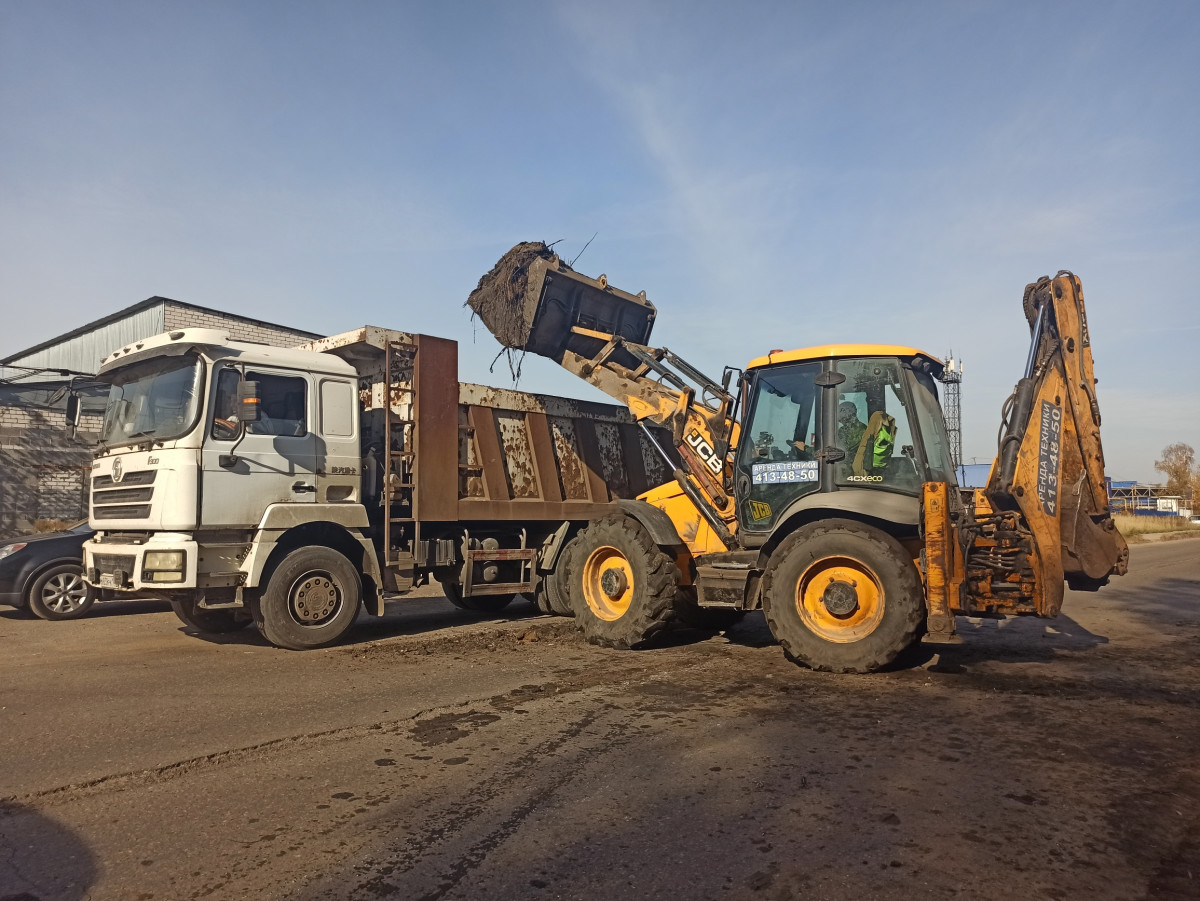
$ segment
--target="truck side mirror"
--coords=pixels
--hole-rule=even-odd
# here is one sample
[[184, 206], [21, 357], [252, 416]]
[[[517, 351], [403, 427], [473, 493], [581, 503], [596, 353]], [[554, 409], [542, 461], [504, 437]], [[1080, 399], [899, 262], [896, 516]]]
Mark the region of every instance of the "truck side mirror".
[[255, 381], [243, 380], [238, 383], [237, 398], [237, 411], [238, 420], [244, 423], [261, 421], [261, 400], [259, 394], [259, 383]]
[[66, 411], [65, 413], [67, 425], [74, 429], [78, 427], [81, 421], [82, 411], [82, 404], [80, 396], [73, 393], [68, 393], [66, 400]]

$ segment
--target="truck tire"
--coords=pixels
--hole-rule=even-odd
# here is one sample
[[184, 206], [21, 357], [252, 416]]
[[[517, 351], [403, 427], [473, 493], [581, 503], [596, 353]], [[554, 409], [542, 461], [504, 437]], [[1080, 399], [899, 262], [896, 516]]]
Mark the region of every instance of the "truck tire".
[[681, 626], [706, 631], [723, 631], [735, 625], [744, 618], [746, 611], [723, 607], [702, 607], [697, 603], [696, 591], [694, 587], [679, 588], [675, 601], [676, 618]]
[[462, 597], [460, 583], [444, 582], [442, 586], [445, 597], [457, 608], [473, 612], [484, 613], [494, 613], [503, 610], [514, 600], [516, 594], [502, 595], [485, 595]]
[[81, 565], [68, 563], [52, 567], [41, 574], [34, 582], [27, 598], [29, 610], [39, 618], [50, 621], [61, 621], [81, 618], [89, 611], [97, 596], [97, 589], [83, 582]]
[[348, 631], [356, 619], [361, 602], [361, 578], [357, 570], [343, 555], [328, 547], [308, 546], [291, 551], [276, 568], [259, 600], [255, 620], [263, 635], [275, 646], [291, 650], [313, 649], [334, 643]]
[[840, 673], [864, 673], [883, 667], [918, 638], [925, 614], [921, 580], [911, 558], [894, 538], [875, 528], [847, 520], [828, 520], [802, 528], [784, 540], [771, 556], [764, 573], [762, 587], [763, 607], [770, 630], [790, 659], [816, 670]]
[[539, 584], [535, 600], [538, 609], [545, 614], [561, 616], [573, 616], [575, 611], [570, 598], [567, 575], [567, 557], [576, 549], [578, 538], [571, 540], [559, 553], [555, 569], [545, 574]]
[[234, 632], [243, 628], [251, 622], [251, 618], [239, 609], [226, 609], [210, 610], [197, 607], [194, 600], [170, 600], [173, 612], [184, 625], [200, 633], [221, 634]]
[[643, 644], [670, 626], [675, 614], [674, 600], [680, 573], [673, 560], [655, 544], [640, 523], [625, 516], [611, 516], [593, 523], [580, 533], [576, 546], [567, 558], [567, 584], [577, 623], [588, 641], [599, 646], [621, 649], [633, 648]]

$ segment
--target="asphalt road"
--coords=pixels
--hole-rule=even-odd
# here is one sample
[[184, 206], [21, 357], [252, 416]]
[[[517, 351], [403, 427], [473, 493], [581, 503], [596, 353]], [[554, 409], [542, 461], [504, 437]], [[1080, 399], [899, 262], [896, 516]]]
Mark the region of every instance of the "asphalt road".
[[1058, 620], [960, 621], [964, 645], [912, 655], [887, 673], [847, 677], [813, 673], [788, 663], [756, 614], [724, 636], [682, 631], [653, 651], [619, 652], [589, 647], [565, 621], [539, 617], [519, 601], [503, 619], [470, 617], [438, 599], [415, 599], [382, 620], [364, 620], [342, 647], [302, 654], [271, 649], [251, 630], [215, 642], [188, 634], [163, 604], [100, 604], [92, 618], [52, 624], [0, 612], [0, 899], [496, 899], [751, 898], [1200, 899], [1200, 540], [1135, 546], [1131, 574], [1098, 594], [1070, 594]]

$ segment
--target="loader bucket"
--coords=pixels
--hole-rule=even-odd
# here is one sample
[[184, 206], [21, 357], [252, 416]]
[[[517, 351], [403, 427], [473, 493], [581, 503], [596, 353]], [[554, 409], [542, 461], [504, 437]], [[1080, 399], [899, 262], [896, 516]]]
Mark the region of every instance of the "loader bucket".
[[505, 348], [541, 355], [561, 363], [567, 349], [591, 358], [614, 336], [639, 345], [647, 345], [657, 311], [643, 293], [633, 295], [609, 285], [605, 276], [594, 279], [578, 273], [542, 242], [525, 242], [512, 247], [480, 281], [468, 299], [467, 304]]

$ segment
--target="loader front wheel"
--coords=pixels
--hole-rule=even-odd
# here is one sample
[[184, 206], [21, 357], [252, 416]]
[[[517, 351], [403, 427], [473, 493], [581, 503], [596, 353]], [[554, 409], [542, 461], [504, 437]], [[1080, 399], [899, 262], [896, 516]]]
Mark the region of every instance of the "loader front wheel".
[[671, 557], [660, 549], [636, 520], [618, 516], [598, 520], [582, 532], [567, 559], [568, 595], [573, 606], [577, 623], [590, 643], [624, 650], [644, 644], [669, 626], [674, 616], [674, 600], [680, 573]]
[[880, 530], [849, 520], [827, 520], [801, 529], [784, 540], [772, 555], [763, 577], [763, 607], [771, 631], [789, 658], [817, 670], [844, 673], [868, 672], [886, 665], [918, 638], [926, 614], [919, 573], [899, 542]]

